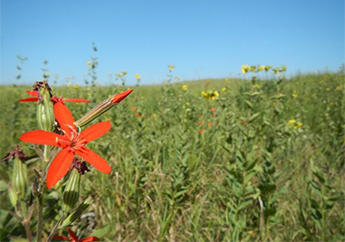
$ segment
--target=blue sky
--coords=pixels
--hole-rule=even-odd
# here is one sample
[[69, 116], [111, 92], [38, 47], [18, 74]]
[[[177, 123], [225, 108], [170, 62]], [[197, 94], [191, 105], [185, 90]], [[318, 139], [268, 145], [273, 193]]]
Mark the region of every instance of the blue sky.
[[[257, 65], [256, 64], [279, 66], [284, 63], [288, 68], [287, 74], [292, 75], [298, 72], [310, 72], [327, 70], [336, 71], [344, 61], [344, 0], [323, 1], [318, 0], [302, 1], [258, 1], [254, 0], [242, 1], [205, 1], [159, 0], [95, 1], [47, 1], [1, 0], [1, 84], [30, 84], [42, 78], [43, 61], [48, 60], [47, 67], [52, 76], [59, 74], [58, 84], [66, 84], [69, 77], [74, 77], [72, 83], [83, 84], [87, 74], [87, 62], [91, 56], [98, 57], [99, 65], [97, 72], [99, 83], [106, 84], [109, 80], [108, 74], [115, 74], [124, 70], [128, 73], [127, 84], [135, 84], [135, 73], [141, 74], [143, 84], [159, 83], [166, 79], [169, 65], [175, 65], [174, 75], [184, 80], [190, 80], [202, 78], [218, 78], [239, 76], [241, 64]], [[27, 58], [22, 67], [22, 78], [18, 81], [15, 77], [18, 73], [16, 67], [18, 63], [17, 54]], [[99, 52], [92, 52], [92, 41], [96, 44]]]

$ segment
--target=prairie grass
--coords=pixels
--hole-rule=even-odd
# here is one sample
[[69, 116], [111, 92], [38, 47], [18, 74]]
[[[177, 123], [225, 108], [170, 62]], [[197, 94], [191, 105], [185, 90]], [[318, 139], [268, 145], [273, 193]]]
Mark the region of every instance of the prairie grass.
[[[344, 129], [344, 74], [325, 73], [312, 75], [301, 75], [282, 82], [275, 81], [215, 80], [205, 80], [182, 83], [132, 87], [134, 91], [127, 99], [96, 121], [110, 120], [113, 126], [110, 132], [97, 142], [90, 143], [89, 147], [107, 160], [113, 169], [109, 176], [93, 170], [82, 177], [82, 193], [80, 201], [93, 194], [95, 201], [90, 208], [96, 215], [97, 228], [94, 233], [106, 241], [343, 241], [345, 232], [344, 193], [345, 140]], [[0, 152], [3, 157], [18, 142], [20, 135], [37, 127], [35, 103], [18, 103], [18, 99], [25, 98], [30, 87], [18, 86], [1, 86]], [[86, 98], [92, 103], [66, 103], [76, 120], [96, 104], [106, 98], [127, 88], [117, 86], [97, 87], [53, 87], [54, 94], [68, 98]], [[8, 234], [25, 236], [22, 226], [6, 212], [10, 205], [6, 188], [12, 168], [12, 163], [1, 163], [1, 242]], [[60, 204], [61, 191], [58, 187], [45, 203]], [[26, 153], [34, 159], [29, 168], [35, 166], [34, 157], [35, 152], [29, 143], [20, 143]], [[208, 90], [219, 94], [214, 100], [205, 98], [200, 92]], [[83, 220], [74, 224], [77, 231], [86, 235], [92, 231], [82, 228]], [[52, 223], [46, 223], [44, 229], [47, 234], [51, 229]], [[54, 210], [48, 214], [53, 220], [58, 211]]]

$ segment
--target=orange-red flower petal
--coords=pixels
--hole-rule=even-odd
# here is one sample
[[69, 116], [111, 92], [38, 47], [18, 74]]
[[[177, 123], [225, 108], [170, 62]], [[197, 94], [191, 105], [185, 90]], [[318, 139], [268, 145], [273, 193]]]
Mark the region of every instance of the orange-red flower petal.
[[87, 142], [87, 143], [98, 138], [102, 136], [109, 131], [111, 127], [111, 123], [108, 121], [103, 122], [97, 123], [92, 125], [86, 129], [80, 134], [82, 138], [84, 138]]
[[27, 93], [31, 96], [38, 97], [39, 96], [37, 91], [26, 91], [26, 93]]
[[85, 147], [83, 147], [75, 151], [77, 154], [88, 162], [98, 170], [104, 173], [109, 173], [111, 172], [111, 168], [107, 162], [100, 156], [91, 150]]
[[55, 240], [61, 240], [70, 241], [70, 239], [69, 238], [65, 236], [60, 236], [56, 235], [52, 238]]
[[90, 103], [90, 101], [89, 100], [81, 99], [63, 99], [64, 102], [85, 102]]
[[76, 234], [69, 228], [67, 228], [67, 230], [71, 238], [71, 241], [75, 240], [73, 241], [78, 241], [78, 238]]
[[74, 123], [74, 119], [71, 113], [68, 108], [64, 105], [61, 103], [59, 102], [54, 105], [54, 112], [56, 120], [58, 121], [62, 130], [65, 131], [65, 135], [68, 137], [70, 137], [71, 132], [71, 128], [74, 128], [72, 129], [76, 130]]
[[27, 98], [18, 100], [20, 102], [37, 102], [38, 100], [38, 98]]
[[42, 130], [33, 130], [35, 131], [30, 131], [21, 135], [20, 138], [21, 141], [37, 144], [44, 145], [49, 145], [62, 147], [65, 145], [57, 143], [57, 139], [65, 139], [63, 136], [55, 133], [49, 132]]
[[97, 237], [93, 236], [89, 236], [89, 237], [82, 239], [80, 239], [80, 242], [87, 242], [97, 241], [101, 240]]
[[120, 102], [130, 94], [133, 90], [131, 89], [129, 90], [128, 90], [114, 96], [111, 100], [112, 103], [116, 104]]
[[65, 176], [68, 170], [71, 165], [74, 158], [75, 154], [72, 150], [68, 148], [64, 148], [59, 152], [50, 165], [48, 171], [46, 182], [47, 182], [47, 186], [49, 189], [53, 187], [63, 176]]

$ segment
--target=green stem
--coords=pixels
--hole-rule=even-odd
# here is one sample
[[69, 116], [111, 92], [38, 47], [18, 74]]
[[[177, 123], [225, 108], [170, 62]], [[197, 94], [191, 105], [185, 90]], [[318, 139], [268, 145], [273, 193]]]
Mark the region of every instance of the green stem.
[[37, 197], [37, 213], [38, 211], [37, 218], [37, 242], [41, 242], [42, 241], [42, 237], [43, 221], [43, 194], [42, 194]]
[[44, 156], [44, 162], [47, 163], [50, 161], [49, 158], [49, 146], [48, 145], [44, 145], [43, 158]]

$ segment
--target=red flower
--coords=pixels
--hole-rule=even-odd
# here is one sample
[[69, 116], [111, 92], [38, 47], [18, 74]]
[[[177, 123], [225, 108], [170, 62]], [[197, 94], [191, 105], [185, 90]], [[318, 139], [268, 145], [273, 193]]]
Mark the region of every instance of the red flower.
[[78, 239], [77, 235], [71, 230], [72, 229], [67, 228], [69, 235], [69, 237], [63, 236], [54, 236], [54, 239], [58, 240], [62, 240], [74, 242], [84, 242], [99, 241], [100, 239], [94, 236], [90, 236], [83, 239]]
[[47, 185], [50, 190], [61, 178], [65, 176], [76, 154], [81, 157], [92, 165], [98, 170], [104, 173], [110, 173], [111, 168], [105, 160], [93, 151], [85, 147], [86, 144], [102, 136], [110, 130], [112, 124], [108, 121], [99, 123], [92, 125], [80, 133], [77, 131], [72, 114], [66, 106], [59, 102], [54, 105], [54, 111], [55, 117], [59, 124], [64, 134], [62, 135], [42, 130], [34, 130], [21, 135], [20, 140], [27, 142], [36, 144], [57, 146], [63, 148], [56, 156], [49, 166], [47, 177]]
[[[55, 104], [59, 102], [63, 104], [65, 103], [63, 102], [90, 102], [89, 100], [81, 99], [63, 99], [61, 96], [60, 98], [55, 96], [53, 96], [52, 98], [51, 96], [51, 101]], [[38, 91], [25, 91], [31, 96], [33, 96], [33, 98], [28, 98], [17, 100], [20, 102], [35, 102], [39, 100], [39, 95]]]
[[116, 104], [118, 104], [120, 102], [130, 94], [133, 90], [131, 89], [129, 90], [128, 90], [116, 95], [111, 99], [111, 103]]

